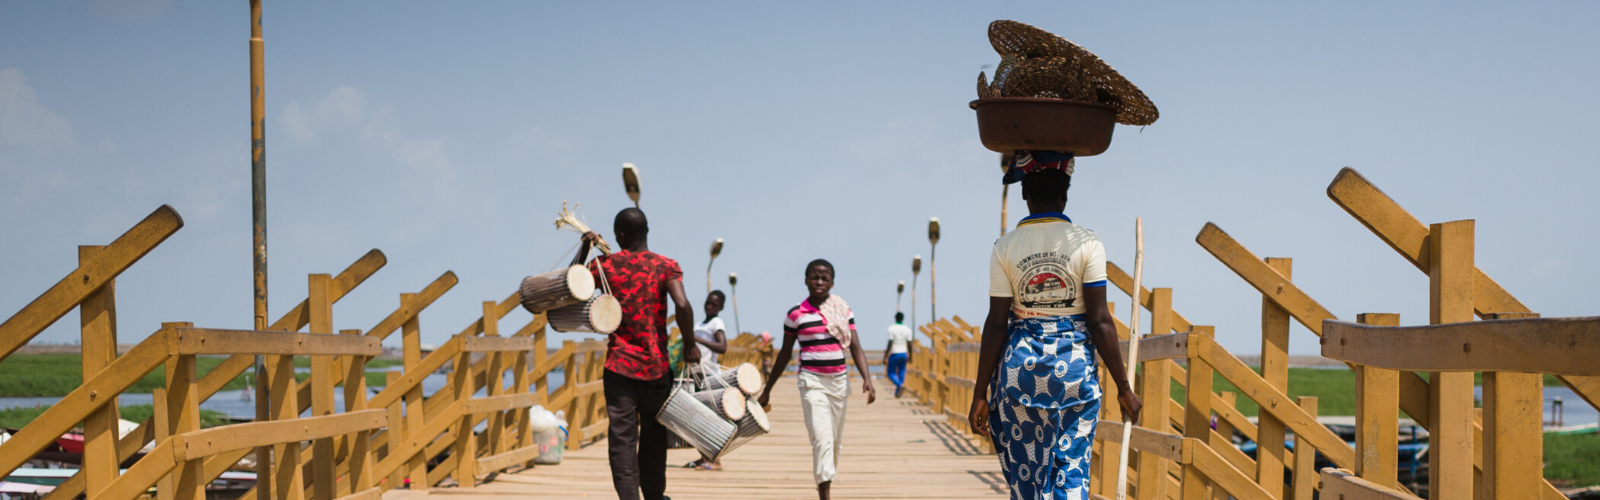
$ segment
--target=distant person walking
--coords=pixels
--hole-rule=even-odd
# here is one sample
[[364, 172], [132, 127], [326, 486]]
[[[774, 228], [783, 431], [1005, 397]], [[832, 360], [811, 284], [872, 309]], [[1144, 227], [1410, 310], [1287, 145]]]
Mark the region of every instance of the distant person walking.
[[805, 420], [813, 450], [814, 477], [821, 500], [829, 500], [831, 483], [836, 473], [841, 450], [847, 398], [850, 390], [845, 351], [848, 351], [863, 379], [863, 390], [869, 405], [875, 401], [875, 392], [855, 327], [853, 312], [841, 297], [831, 294], [835, 276], [833, 264], [818, 258], [806, 266], [805, 281], [809, 294], [808, 298], [790, 310], [786, 315], [783, 346], [778, 354], [758, 403], [763, 406], [768, 406], [771, 390], [787, 366], [797, 340], [801, 347], [798, 377]]
[[905, 380], [906, 368], [911, 359], [909, 345], [913, 338], [912, 330], [903, 324], [905, 314], [898, 312], [895, 315], [895, 324], [888, 327], [888, 343], [885, 350], [886, 370], [886, 376], [895, 386], [894, 397], [898, 399], [902, 393]]
[[1118, 388], [1119, 403], [1126, 422], [1136, 422], [1142, 405], [1129, 384], [1114, 324], [1106, 303], [1106, 252], [1093, 231], [1073, 223], [1064, 213], [1072, 166], [1072, 155], [1047, 151], [1018, 151], [1008, 176], [1021, 175], [1023, 197], [1031, 214], [994, 244], [991, 257], [989, 314], [983, 326], [979, 360], [969, 418], [973, 430], [990, 434], [1013, 499], [1089, 499], [1090, 454], [1102, 397], [1096, 357], [1096, 350]]
[[[650, 251], [648, 247], [648, 222], [643, 212], [636, 208], [627, 208], [618, 213], [614, 221], [614, 233], [621, 250], [595, 259], [589, 265], [597, 280], [606, 279], [622, 310], [620, 326], [607, 337], [607, 352], [602, 380], [609, 425], [607, 437], [609, 463], [619, 500], [643, 499], [663, 500], [666, 486], [667, 429], [655, 419], [670, 394], [673, 380], [668, 361], [666, 321], [666, 302], [669, 295], [675, 306], [676, 323], [681, 331], [693, 331], [693, 313], [681, 284], [682, 272], [676, 261]], [[591, 232], [585, 234], [577, 260], [582, 263], [598, 236]], [[685, 349], [684, 356], [687, 364], [699, 363], [699, 349]]]

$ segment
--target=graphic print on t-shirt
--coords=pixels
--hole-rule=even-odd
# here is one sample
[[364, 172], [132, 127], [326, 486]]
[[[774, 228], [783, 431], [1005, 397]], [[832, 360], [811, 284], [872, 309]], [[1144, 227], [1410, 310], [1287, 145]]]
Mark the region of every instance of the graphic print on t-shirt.
[[1022, 284], [1015, 299], [1024, 307], [1033, 308], [1068, 308], [1074, 305], [1079, 287], [1069, 270], [1070, 258], [1059, 255], [1054, 251], [1031, 254], [1016, 264]]

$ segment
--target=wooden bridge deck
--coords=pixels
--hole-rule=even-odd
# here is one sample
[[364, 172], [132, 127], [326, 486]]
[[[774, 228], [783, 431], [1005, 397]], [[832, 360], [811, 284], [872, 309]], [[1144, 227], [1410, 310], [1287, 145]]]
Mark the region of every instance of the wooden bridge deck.
[[[844, 450], [832, 491], [834, 498], [964, 498], [1005, 497], [1007, 491], [994, 456], [980, 453], [973, 442], [947, 425], [945, 416], [934, 413], [908, 396], [893, 400], [888, 382], [879, 378], [880, 400], [868, 406], [855, 381], [848, 409]], [[675, 468], [699, 456], [692, 450], [672, 450], [669, 455], [667, 496], [682, 499], [727, 498], [816, 499], [809, 442], [800, 409], [798, 391], [791, 375], [776, 385], [771, 416], [773, 432], [740, 448], [724, 459], [724, 471], [703, 471]], [[566, 455], [561, 465], [539, 467], [501, 476], [474, 489], [451, 488], [431, 490], [434, 496], [500, 498], [510, 494], [555, 498], [615, 497], [603, 440]]]

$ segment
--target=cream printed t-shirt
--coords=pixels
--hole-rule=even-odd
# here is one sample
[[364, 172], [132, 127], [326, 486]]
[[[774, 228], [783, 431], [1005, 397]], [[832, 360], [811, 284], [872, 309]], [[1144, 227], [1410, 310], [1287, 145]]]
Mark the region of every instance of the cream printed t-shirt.
[[1086, 310], [1081, 298], [1085, 287], [1106, 286], [1105, 249], [1093, 232], [1075, 224], [1061, 214], [1037, 214], [1024, 219], [1016, 228], [998, 240], [994, 246], [991, 258], [991, 297], [1013, 297], [1012, 309], [1017, 318], [1053, 317], [1083, 314]]

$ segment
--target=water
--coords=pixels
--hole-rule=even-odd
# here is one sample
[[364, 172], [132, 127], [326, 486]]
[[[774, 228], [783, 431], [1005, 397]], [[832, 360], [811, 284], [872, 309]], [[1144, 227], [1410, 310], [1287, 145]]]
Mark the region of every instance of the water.
[[[1553, 418], [1551, 405], [1554, 398], [1560, 398], [1563, 402], [1563, 426], [1570, 426], [1600, 423], [1600, 412], [1594, 407], [1589, 405], [1567, 386], [1545, 386], [1543, 390], [1543, 413], [1545, 421], [1549, 421]], [[1480, 402], [1482, 399], [1482, 387], [1475, 387], [1475, 396]]]
[[[203, 409], [217, 411], [235, 419], [253, 419], [255, 415], [254, 392], [250, 389], [249, 400], [243, 400], [246, 390], [229, 390], [218, 392], [199, 406]], [[2, 397], [0, 401], [0, 409], [52, 405], [59, 401], [61, 397]], [[148, 393], [125, 393], [120, 396], [119, 404], [125, 406], [153, 404], [153, 395]], [[436, 373], [426, 377], [422, 383], [424, 393], [430, 395], [446, 384], [448, 380], [447, 375]], [[549, 390], [554, 391], [564, 383], [564, 374], [560, 372], [553, 372], [547, 375]], [[343, 404], [343, 388], [334, 390], [336, 412], [342, 412]], [[507, 372], [503, 386], [508, 387], [514, 382], [511, 373]], [[486, 389], [480, 389], [475, 397], [486, 397]], [[376, 388], [369, 388], [370, 394], [377, 394]], [[380, 372], [389, 370], [373, 370]]]

